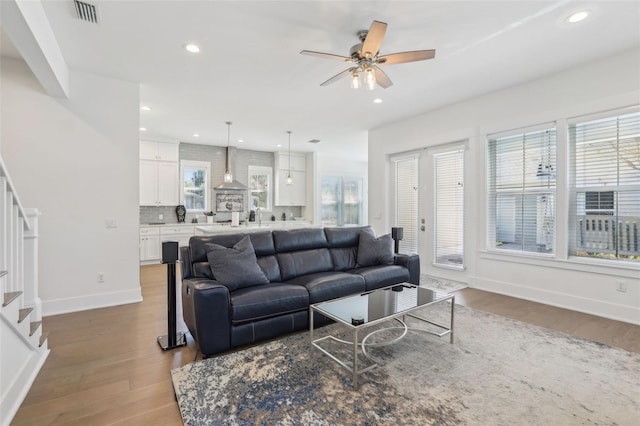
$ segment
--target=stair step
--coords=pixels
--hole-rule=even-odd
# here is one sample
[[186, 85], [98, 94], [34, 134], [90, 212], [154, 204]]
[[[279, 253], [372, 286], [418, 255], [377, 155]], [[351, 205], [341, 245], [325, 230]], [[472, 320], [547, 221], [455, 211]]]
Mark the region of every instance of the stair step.
[[10, 292], [4, 293], [4, 299], [2, 307], [3, 306], [4, 307], [8, 305], [14, 300], [18, 298], [22, 293], [22, 291], [18, 291], [14, 292]]
[[19, 313], [18, 323], [21, 323], [24, 319], [28, 317], [29, 315], [33, 310], [34, 309], [30, 307], [28, 308], [21, 309], [20, 308]]
[[36, 321], [30, 323], [30, 332], [29, 336], [33, 336], [42, 323], [42, 321]]
[[8, 271], [0, 271], [0, 278], [1, 278], [7, 275], [8, 273]]
[[40, 337], [39, 342], [39, 346], [40, 348], [47, 339], [48, 339], [49, 333], [50, 332], [43, 332], [41, 336]]

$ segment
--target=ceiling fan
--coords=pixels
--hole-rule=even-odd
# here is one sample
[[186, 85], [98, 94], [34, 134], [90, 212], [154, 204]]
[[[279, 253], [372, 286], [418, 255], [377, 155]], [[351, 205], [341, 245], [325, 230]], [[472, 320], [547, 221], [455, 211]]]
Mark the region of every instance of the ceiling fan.
[[363, 75], [369, 90], [373, 90], [377, 84], [385, 89], [393, 84], [389, 77], [379, 66], [413, 62], [435, 58], [435, 50], [421, 50], [396, 53], [379, 56], [379, 50], [385, 35], [387, 24], [379, 21], [374, 20], [368, 30], [363, 30], [356, 32], [361, 42], [350, 48], [350, 56], [344, 56], [305, 50], [301, 50], [301, 54], [353, 63], [354, 65], [322, 83], [321, 86], [326, 86], [339, 80], [349, 75], [351, 76], [351, 88], [360, 88], [360, 76]]

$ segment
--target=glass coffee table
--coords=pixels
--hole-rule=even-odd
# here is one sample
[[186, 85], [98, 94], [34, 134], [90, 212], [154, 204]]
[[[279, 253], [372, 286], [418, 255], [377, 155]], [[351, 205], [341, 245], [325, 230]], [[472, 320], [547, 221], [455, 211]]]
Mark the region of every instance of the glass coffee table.
[[[436, 331], [417, 329], [440, 337], [450, 335], [450, 343], [453, 343], [454, 333], [454, 317], [455, 295], [442, 293], [407, 283], [382, 288], [367, 292], [310, 305], [309, 312], [310, 339], [312, 347], [316, 348], [352, 373], [354, 390], [358, 388], [358, 376], [374, 368], [379, 364], [367, 354], [367, 347], [373, 347], [393, 344], [403, 338], [410, 328], [406, 325], [406, 317], [414, 318], [435, 326]], [[347, 327], [352, 333], [352, 341], [343, 340], [331, 335], [314, 339], [314, 313], [319, 313]], [[450, 317], [449, 325], [443, 325], [422, 317], [415, 315], [414, 311], [423, 307], [451, 300]], [[326, 340], [331, 340], [338, 343], [352, 345], [353, 351], [353, 361], [349, 362], [339, 359], [337, 355], [319, 345]], [[403, 330], [399, 336], [383, 342], [371, 343], [367, 342], [372, 336], [392, 328], [397, 328]], [[400, 323], [401, 327], [388, 327], [372, 331], [365, 335], [360, 342], [358, 335], [363, 335], [367, 328], [393, 319]], [[358, 369], [358, 356], [359, 350], [369, 360], [373, 363], [362, 369]]]

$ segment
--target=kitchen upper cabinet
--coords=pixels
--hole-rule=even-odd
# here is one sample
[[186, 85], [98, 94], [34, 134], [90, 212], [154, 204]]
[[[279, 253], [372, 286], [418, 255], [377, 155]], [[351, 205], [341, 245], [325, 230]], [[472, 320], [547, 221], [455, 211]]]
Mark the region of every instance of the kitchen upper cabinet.
[[[275, 205], [280, 206], [306, 206], [306, 156], [302, 153], [287, 153], [275, 152], [276, 178]], [[287, 185], [287, 177], [290, 172], [293, 181], [291, 185]]]
[[140, 205], [147, 206], [175, 206], [179, 204], [179, 164], [171, 162], [164, 162], [145, 160], [140, 160]]
[[275, 152], [275, 164], [277, 170], [282, 170], [289, 171], [289, 158], [290, 160], [290, 167], [291, 171], [306, 171], [306, 158], [305, 154], [292, 152], [291, 154], [283, 152]]
[[277, 173], [277, 183], [275, 197], [275, 205], [280, 206], [306, 206], [306, 172], [302, 171], [291, 171], [292, 182], [291, 186], [287, 184], [287, 180], [288, 170], [286, 171], [279, 170]]
[[176, 143], [148, 141], [140, 141], [140, 159], [145, 160], [168, 161], [175, 162], [179, 162], [179, 145]]
[[140, 205], [145, 206], [175, 206], [179, 204], [179, 177], [178, 144], [173, 144], [157, 142], [141, 141], [140, 148], [140, 153], [141, 157], [139, 171], [140, 169]]

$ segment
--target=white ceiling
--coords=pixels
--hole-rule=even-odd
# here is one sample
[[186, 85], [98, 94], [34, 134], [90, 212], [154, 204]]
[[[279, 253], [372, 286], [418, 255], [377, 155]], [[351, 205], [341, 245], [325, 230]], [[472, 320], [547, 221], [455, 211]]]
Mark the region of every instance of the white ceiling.
[[[153, 108], [140, 113], [140, 125], [149, 129], [143, 136], [226, 146], [227, 132], [225, 121], [232, 121], [232, 144], [241, 148], [275, 151], [278, 143], [287, 146], [287, 130], [292, 130], [292, 151], [338, 152], [353, 159], [366, 160], [367, 130], [461, 100], [540, 77], [628, 49], [640, 49], [640, 1], [535, 1], [133, 1], [97, 1], [100, 24], [85, 23], [76, 19], [72, 0], [42, 2], [67, 64], [71, 68], [141, 83], [140, 102]], [[348, 64], [298, 54], [304, 49], [348, 56], [349, 48], [358, 42], [355, 32], [368, 28], [373, 19], [389, 23], [380, 54], [432, 48], [438, 50], [434, 60], [383, 67], [395, 84], [386, 90], [349, 89], [348, 78], [323, 88], [318, 84], [347, 68]], [[572, 26], [564, 21], [571, 12], [584, 9], [592, 11], [588, 19]], [[203, 49], [199, 55], [189, 54], [182, 48], [186, 42], [196, 42]], [[9, 42], [3, 41], [2, 54], [13, 55]], [[382, 104], [371, 103], [376, 96], [384, 99]], [[313, 138], [322, 140], [319, 144], [306, 143]]]

